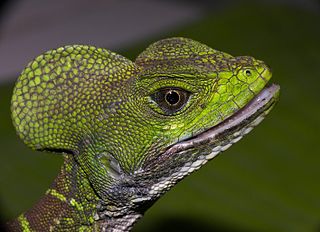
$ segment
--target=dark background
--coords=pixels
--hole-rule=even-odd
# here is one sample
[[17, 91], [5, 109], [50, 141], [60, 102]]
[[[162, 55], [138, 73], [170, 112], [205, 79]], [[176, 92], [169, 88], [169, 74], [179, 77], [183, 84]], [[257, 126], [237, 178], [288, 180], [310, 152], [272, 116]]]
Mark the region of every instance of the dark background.
[[319, 147], [320, 117], [320, 1], [257, 1], [142, 1], [56, 1], [22, 0], [7, 3], [1, 11], [0, 40], [0, 214], [3, 221], [16, 216], [33, 205], [45, 191], [57, 174], [62, 161], [62, 156], [35, 152], [25, 147], [16, 135], [10, 119], [10, 101], [13, 85], [20, 72], [29, 61], [44, 51], [67, 44], [89, 44], [105, 47], [133, 59], [150, 43], [163, 38], [174, 36], [184, 36], [200, 41], [216, 49], [235, 55], [251, 55], [266, 62], [272, 68], [273, 76], [272, 81], [281, 85], [281, 100], [265, 121], [241, 141], [177, 185], [157, 202], [137, 225], [135, 231], [320, 231], [320, 225], [320, 151]]

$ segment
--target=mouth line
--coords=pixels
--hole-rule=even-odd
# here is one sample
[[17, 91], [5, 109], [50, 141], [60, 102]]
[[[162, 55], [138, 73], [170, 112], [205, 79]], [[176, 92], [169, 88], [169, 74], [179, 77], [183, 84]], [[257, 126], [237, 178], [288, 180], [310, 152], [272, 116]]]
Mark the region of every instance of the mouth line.
[[[240, 137], [236, 142], [241, 139], [243, 135], [247, 134], [254, 127], [260, 123], [269, 112], [273, 106], [277, 101], [279, 93], [280, 86], [276, 84], [270, 84], [263, 89], [247, 104], [242, 108], [235, 113], [218, 124], [212, 127], [201, 133], [186, 139], [174, 144], [165, 151], [165, 155], [173, 154], [200, 146], [211, 144], [215, 143], [224, 138], [228, 138], [228, 136], [235, 137]], [[230, 147], [233, 143], [229, 141]]]

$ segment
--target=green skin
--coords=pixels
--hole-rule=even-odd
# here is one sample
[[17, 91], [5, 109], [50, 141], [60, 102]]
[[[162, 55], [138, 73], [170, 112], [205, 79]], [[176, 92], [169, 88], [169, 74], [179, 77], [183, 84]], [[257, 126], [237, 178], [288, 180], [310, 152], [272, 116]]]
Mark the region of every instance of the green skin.
[[[270, 94], [270, 100], [251, 116], [236, 124], [236, 120], [228, 120], [231, 116], [240, 117], [238, 112], [262, 91], [271, 77], [271, 72], [263, 62], [247, 56], [237, 57], [218, 51], [198, 42], [184, 38], [171, 38], [158, 41], [150, 46], [133, 62], [119, 55], [105, 49], [80, 45], [67, 46], [44, 53], [28, 64], [17, 81], [12, 98], [12, 118], [19, 136], [31, 149], [61, 153], [64, 157], [64, 164], [58, 176], [43, 198], [32, 208], [7, 224], [10, 231], [129, 231], [133, 225], [156, 200], [178, 182], [193, 171], [201, 167], [205, 162], [237, 141], [263, 119], [261, 115], [267, 114], [278, 99], [279, 87]], [[213, 128], [220, 133], [208, 136], [209, 128]]]

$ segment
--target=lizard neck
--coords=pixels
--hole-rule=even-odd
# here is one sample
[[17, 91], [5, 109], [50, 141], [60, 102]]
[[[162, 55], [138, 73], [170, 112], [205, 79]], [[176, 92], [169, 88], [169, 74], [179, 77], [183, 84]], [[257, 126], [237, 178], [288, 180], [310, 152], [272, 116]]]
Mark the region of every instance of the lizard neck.
[[86, 176], [84, 172], [73, 159], [72, 155], [66, 155], [63, 165], [59, 174], [45, 194], [39, 202], [26, 212], [22, 214], [16, 219], [8, 223], [8, 227], [9, 231], [25, 231], [24, 229], [35, 231], [122, 231], [126, 231], [130, 229], [134, 223], [142, 215], [126, 215], [119, 218], [105, 217], [102, 219], [97, 217], [98, 207], [100, 200]]

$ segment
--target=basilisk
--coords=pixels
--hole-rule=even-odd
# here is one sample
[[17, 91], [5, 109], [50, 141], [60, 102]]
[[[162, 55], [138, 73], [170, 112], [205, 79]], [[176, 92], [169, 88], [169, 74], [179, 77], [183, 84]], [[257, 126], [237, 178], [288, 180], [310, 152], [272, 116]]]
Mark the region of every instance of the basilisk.
[[61, 153], [64, 158], [64, 163], [58, 176], [40, 201], [32, 208], [7, 224], [9, 231], [129, 231], [133, 225], [158, 198], [186, 176], [238, 141], [262, 120], [275, 104], [279, 95], [279, 85], [267, 84], [272, 73], [265, 63], [248, 56], [234, 57], [226, 53], [218, 51], [198, 42], [184, 38], [171, 38], [156, 42], [143, 51], [134, 62], [105, 49], [82, 45], [67, 46], [46, 52], [29, 63], [20, 76], [15, 86], [12, 99], [12, 118], [18, 134], [25, 144], [34, 150]]

